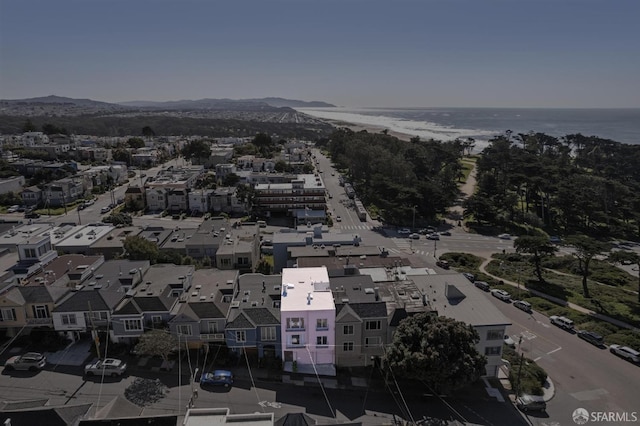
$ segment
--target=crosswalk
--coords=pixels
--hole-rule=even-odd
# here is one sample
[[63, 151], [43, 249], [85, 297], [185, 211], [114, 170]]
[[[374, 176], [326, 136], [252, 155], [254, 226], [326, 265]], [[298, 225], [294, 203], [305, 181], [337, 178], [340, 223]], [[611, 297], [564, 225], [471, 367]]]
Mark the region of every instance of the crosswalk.
[[364, 225], [340, 225], [340, 229], [345, 230], [371, 230], [375, 227], [372, 225], [366, 225], [362, 224]]

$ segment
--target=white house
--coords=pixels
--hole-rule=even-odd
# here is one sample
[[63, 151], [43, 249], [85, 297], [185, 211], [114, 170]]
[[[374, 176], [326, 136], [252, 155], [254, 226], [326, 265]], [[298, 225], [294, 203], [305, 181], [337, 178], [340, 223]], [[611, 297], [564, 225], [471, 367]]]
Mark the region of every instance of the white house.
[[282, 270], [281, 317], [281, 333], [282, 357], [285, 371], [296, 371], [312, 373], [316, 371], [324, 375], [335, 375], [335, 306], [326, 267], [316, 267], [312, 268], [290, 268]]

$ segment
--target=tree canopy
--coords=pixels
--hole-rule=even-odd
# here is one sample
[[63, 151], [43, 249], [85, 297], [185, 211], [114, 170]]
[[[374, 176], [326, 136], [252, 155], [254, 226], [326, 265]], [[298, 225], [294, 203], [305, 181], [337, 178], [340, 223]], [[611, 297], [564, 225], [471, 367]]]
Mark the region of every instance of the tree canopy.
[[128, 260], [148, 260], [152, 263], [156, 263], [159, 253], [157, 245], [143, 237], [137, 236], [130, 236], [125, 239], [123, 244]]
[[151, 330], [140, 336], [139, 341], [136, 345], [135, 348], [136, 353], [140, 355], [160, 356], [167, 361], [169, 354], [177, 349], [178, 343], [176, 338], [165, 330]]
[[388, 346], [385, 352], [385, 365], [397, 375], [408, 378], [413, 378], [425, 381], [429, 386], [438, 391], [447, 392], [463, 387], [478, 380], [485, 372], [486, 359], [484, 355], [479, 354], [475, 346], [479, 341], [478, 333], [469, 325], [444, 317], [437, 317], [428, 313], [419, 313], [404, 319], [395, 331], [392, 343]]
[[575, 235], [567, 239], [567, 244], [575, 248], [573, 255], [579, 262], [579, 269], [582, 276], [583, 294], [585, 298], [590, 298], [590, 295], [587, 283], [589, 272], [589, 267], [593, 258], [609, 251], [609, 247], [607, 244], [589, 237], [581, 235]]
[[204, 140], [195, 140], [188, 143], [184, 146], [182, 150], [182, 154], [187, 160], [196, 159], [205, 159], [210, 157], [211, 153], [211, 146], [209, 142]]
[[557, 247], [550, 243], [548, 237], [542, 236], [520, 236], [514, 241], [514, 245], [516, 252], [530, 254], [535, 267], [536, 276], [540, 282], [544, 281], [542, 276], [541, 267], [541, 262], [544, 257], [551, 256], [558, 250]]

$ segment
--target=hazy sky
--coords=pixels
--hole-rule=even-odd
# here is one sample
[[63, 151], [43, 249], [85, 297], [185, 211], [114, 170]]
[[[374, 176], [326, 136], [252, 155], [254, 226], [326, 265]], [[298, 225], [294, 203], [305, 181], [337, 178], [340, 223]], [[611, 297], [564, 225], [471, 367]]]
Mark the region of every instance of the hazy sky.
[[320, 100], [343, 106], [508, 107], [640, 107], [640, 0], [179, 0], [0, 0], [0, 99], [13, 99], [54, 95], [113, 102], [137, 100], [168, 100], [214, 98], [247, 98], [273, 96], [305, 100]]

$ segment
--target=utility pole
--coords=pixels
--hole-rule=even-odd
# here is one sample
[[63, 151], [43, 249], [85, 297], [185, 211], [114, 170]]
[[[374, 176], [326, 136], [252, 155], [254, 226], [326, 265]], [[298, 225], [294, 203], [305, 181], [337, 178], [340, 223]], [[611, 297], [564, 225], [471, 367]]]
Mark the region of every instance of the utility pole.
[[437, 240], [434, 239], [434, 258], [437, 258]]
[[522, 336], [520, 336], [518, 346], [521, 352], [521, 356], [520, 361], [517, 377], [516, 395], [516, 399], [519, 395], [520, 386], [521, 378], [522, 366], [524, 362], [524, 353], [521, 348]]
[[81, 209], [77, 208], [78, 220], [79, 223], [77, 224], [81, 225], [81, 221], [80, 210]]
[[95, 327], [92, 309], [90, 300], [89, 302], [88, 300], [89, 317], [91, 325], [92, 331], [92, 336], [95, 344], [96, 350], [97, 355], [100, 360], [101, 357], [100, 346], [100, 342], [98, 334]]

